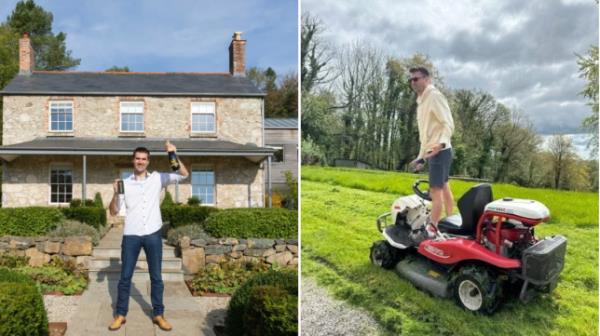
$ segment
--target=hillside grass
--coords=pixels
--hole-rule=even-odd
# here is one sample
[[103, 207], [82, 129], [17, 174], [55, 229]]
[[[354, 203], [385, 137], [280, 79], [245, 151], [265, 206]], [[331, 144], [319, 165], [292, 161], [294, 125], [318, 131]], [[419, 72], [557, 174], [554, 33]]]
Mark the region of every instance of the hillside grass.
[[[508, 301], [492, 316], [475, 315], [458, 307], [453, 300], [434, 297], [416, 288], [393, 272], [373, 266], [369, 260], [369, 248], [373, 242], [383, 238], [374, 225], [379, 214], [389, 211], [392, 203], [397, 197], [412, 194], [411, 186], [415, 179], [426, 176], [368, 170], [310, 167], [302, 167], [301, 211], [302, 267], [303, 276], [311, 276], [337, 297], [369, 311], [388, 335], [598, 335], [598, 194], [525, 188], [509, 185], [493, 184], [494, 199], [508, 196], [519, 198], [536, 199], [550, 208], [552, 219], [536, 228], [536, 235], [543, 236], [561, 234], [568, 238], [567, 256], [564, 269], [557, 287], [551, 294], [537, 297], [527, 304], [514, 300]], [[456, 200], [475, 183], [451, 180], [451, 185]]]

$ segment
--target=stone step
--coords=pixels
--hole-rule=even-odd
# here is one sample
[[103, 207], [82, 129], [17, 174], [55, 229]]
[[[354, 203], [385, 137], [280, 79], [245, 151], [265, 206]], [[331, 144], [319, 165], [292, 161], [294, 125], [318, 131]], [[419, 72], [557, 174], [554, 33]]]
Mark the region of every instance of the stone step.
[[[89, 273], [90, 282], [115, 281], [119, 281], [121, 270], [119, 265], [115, 267], [111, 266], [110, 268], [98, 269], [90, 269], [88, 275]], [[184, 281], [184, 272], [180, 269], [166, 269], [162, 268], [162, 281]], [[133, 274], [132, 281], [136, 282], [139, 281], [149, 280], [149, 272], [144, 269], [136, 267]]]
[[[93, 257], [104, 258], [120, 258], [121, 254], [121, 248], [111, 247], [94, 247], [92, 255]], [[163, 258], [175, 258], [176, 256], [175, 252], [175, 248], [171, 246], [167, 246], [163, 245]], [[145, 253], [142, 248], [140, 254], [139, 259], [145, 259]]]
[[[120, 258], [116, 257], [109, 258], [103, 257], [93, 257], [89, 262], [89, 269], [102, 269], [115, 266], [121, 267], [121, 262]], [[172, 257], [163, 257], [162, 262], [162, 269], [181, 269], [182, 265], [182, 261], [180, 258]], [[139, 257], [135, 267], [142, 269], [148, 269], [147, 263], [145, 255]]]

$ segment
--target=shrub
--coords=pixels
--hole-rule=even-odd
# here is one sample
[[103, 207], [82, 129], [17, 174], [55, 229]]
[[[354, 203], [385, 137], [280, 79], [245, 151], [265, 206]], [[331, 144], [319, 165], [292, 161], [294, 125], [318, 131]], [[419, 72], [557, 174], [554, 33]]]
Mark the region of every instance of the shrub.
[[[243, 335], [247, 330], [257, 328], [254, 326], [246, 326], [244, 322], [244, 316], [249, 306], [255, 304], [251, 299], [254, 288], [267, 285], [277, 287], [283, 290], [288, 294], [297, 297], [298, 291], [297, 272], [290, 270], [277, 271], [271, 270], [252, 277], [237, 290], [235, 292], [230, 301], [226, 319], [226, 329], [228, 335]], [[286, 315], [286, 330], [293, 329], [288, 325], [295, 324], [297, 329], [297, 316], [293, 319], [290, 315]], [[277, 292], [274, 296], [278, 296]]]
[[30, 277], [33, 280], [39, 284], [42, 293], [47, 293], [60, 292], [66, 295], [71, 295], [81, 293], [87, 286], [87, 280], [82, 272], [75, 274], [69, 274], [69, 271], [62, 268], [67, 266], [44, 265], [40, 267], [31, 267], [27, 266], [17, 269], [18, 272]]
[[13, 336], [24, 335], [48, 335], [48, 320], [42, 297], [37, 287], [33, 281], [25, 276], [0, 267], [0, 335], [9, 335]]
[[270, 285], [264, 285], [253, 288], [250, 294], [249, 303], [246, 307], [243, 317], [243, 321], [247, 335], [256, 336], [272, 336], [287, 335], [292, 336], [297, 335], [298, 329], [297, 321], [298, 317], [297, 310], [297, 304], [298, 298], [297, 293], [291, 293], [279, 287]]
[[256, 274], [269, 270], [269, 264], [247, 261], [236, 261], [234, 262], [223, 262], [219, 264], [210, 264], [206, 267], [202, 269], [196, 274], [191, 282], [191, 286], [195, 291], [200, 292], [218, 293], [231, 294], [250, 278]]
[[284, 201], [284, 206], [289, 209], [297, 209], [298, 205], [298, 184], [297, 179], [293, 177], [293, 174], [289, 171], [285, 171], [286, 184], [289, 188], [289, 192]]
[[[27, 265], [29, 260], [29, 257], [23, 256], [15, 256], [7, 254], [3, 254], [1, 255], [0, 256], [0, 267], [13, 268], [21, 267]], [[0, 279], [1, 283], [2, 279]]]
[[174, 200], [173, 202], [172, 194], [171, 196], [170, 192], [166, 191], [165, 194], [165, 196], [161, 204], [161, 208], [175, 205]]
[[85, 223], [97, 229], [101, 227], [106, 225], [107, 221], [105, 208], [91, 207], [72, 207], [70, 208], [61, 208], [62, 211], [66, 218], [76, 220], [80, 222]]
[[213, 213], [208, 217], [204, 224], [205, 231], [212, 236], [218, 238], [225, 237], [248, 238], [256, 237], [265, 238], [286, 238], [291, 239], [297, 237], [297, 224], [298, 218], [297, 211], [291, 211], [286, 209], [274, 208], [238, 208], [236, 209], [228, 209]]
[[200, 206], [178, 205], [161, 207], [161, 212], [163, 220], [168, 221], [173, 228], [179, 227], [184, 225], [193, 224], [202, 224], [211, 213], [218, 211], [217, 208]]
[[0, 236], [5, 235], [30, 236], [36, 236], [43, 235], [57, 226], [57, 224], [64, 220], [64, 216], [58, 208], [44, 207], [25, 207], [21, 208], [4, 208], [0, 209]]
[[170, 229], [167, 234], [167, 242], [169, 245], [176, 246], [178, 242], [182, 237], [187, 236], [191, 238], [192, 240], [197, 239], [207, 239], [211, 237], [204, 231], [200, 225], [194, 225], [192, 224]]
[[104, 206], [102, 198], [100, 193], [98, 192], [96, 192], [94, 200], [94, 206], [101, 208], [104, 208]]
[[[82, 200], [80, 199], [72, 199], [70, 203], [70, 207], [73, 208], [83, 207], [82, 206]], [[87, 199], [85, 201], [85, 206], [87, 207], [91, 207], [95, 206], [95, 204], [93, 200]]]
[[197, 206], [201, 204], [201, 200], [196, 196], [193, 196], [188, 199], [187, 204], [191, 206]]
[[81, 236], [90, 236], [94, 245], [99, 244], [100, 234], [97, 229], [89, 225], [80, 222], [75, 220], [67, 220], [58, 225], [55, 229], [45, 234], [50, 237], [58, 237]]

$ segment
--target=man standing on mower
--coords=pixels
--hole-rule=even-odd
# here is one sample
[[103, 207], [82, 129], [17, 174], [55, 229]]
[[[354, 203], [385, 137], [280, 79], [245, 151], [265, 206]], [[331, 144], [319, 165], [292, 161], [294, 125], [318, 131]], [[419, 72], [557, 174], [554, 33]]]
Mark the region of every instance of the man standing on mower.
[[416, 171], [420, 171], [428, 161], [430, 194], [432, 200], [431, 221], [425, 228], [429, 238], [435, 237], [437, 233], [437, 226], [441, 216], [443, 204], [448, 217], [453, 213], [453, 198], [448, 181], [452, 158], [451, 139], [454, 129], [454, 123], [447, 99], [431, 82], [429, 71], [423, 67], [409, 68], [411, 88], [417, 93], [417, 119], [420, 143], [420, 150], [417, 158], [409, 164]]

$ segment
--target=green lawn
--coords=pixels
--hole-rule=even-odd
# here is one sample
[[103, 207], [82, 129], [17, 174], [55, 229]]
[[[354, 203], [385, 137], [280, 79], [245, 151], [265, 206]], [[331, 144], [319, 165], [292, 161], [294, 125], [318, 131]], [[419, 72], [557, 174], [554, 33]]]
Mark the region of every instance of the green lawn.
[[[552, 218], [549, 223], [543, 224], [536, 229], [536, 235], [562, 234], [568, 238], [566, 264], [557, 287], [553, 293], [535, 298], [526, 305], [516, 300], [505, 303], [492, 317], [475, 315], [459, 308], [452, 300], [436, 298], [416, 288], [393, 272], [381, 269], [370, 264], [369, 249], [373, 242], [382, 238], [375, 226], [375, 219], [379, 214], [389, 211], [393, 200], [400, 196], [412, 194], [412, 183], [419, 175], [366, 170], [311, 167], [303, 166], [302, 171], [301, 209], [302, 267], [303, 276], [311, 276], [337, 297], [369, 311], [387, 333], [395, 335], [598, 335], [598, 194], [522, 188], [510, 185], [493, 185], [494, 199], [506, 196], [539, 200], [550, 209]], [[450, 181], [456, 200], [474, 183]]]

